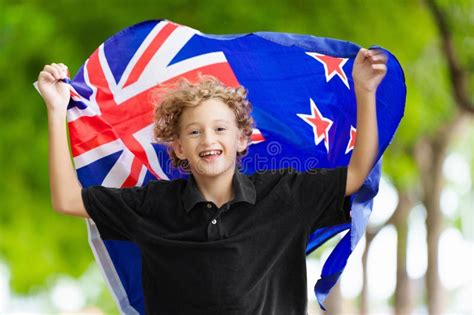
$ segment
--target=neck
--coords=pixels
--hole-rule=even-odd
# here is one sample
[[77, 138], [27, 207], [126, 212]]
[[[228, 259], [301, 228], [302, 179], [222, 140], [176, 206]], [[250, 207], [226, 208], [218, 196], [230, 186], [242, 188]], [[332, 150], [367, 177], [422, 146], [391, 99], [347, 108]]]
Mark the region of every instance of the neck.
[[224, 204], [234, 198], [232, 183], [233, 176], [235, 171], [235, 167], [232, 167], [224, 173], [216, 176], [211, 177], [193, 173], [197, 185], [199, 190], [202, 194], [204, 198], [208, 201], [214, 202], [219, 208]]

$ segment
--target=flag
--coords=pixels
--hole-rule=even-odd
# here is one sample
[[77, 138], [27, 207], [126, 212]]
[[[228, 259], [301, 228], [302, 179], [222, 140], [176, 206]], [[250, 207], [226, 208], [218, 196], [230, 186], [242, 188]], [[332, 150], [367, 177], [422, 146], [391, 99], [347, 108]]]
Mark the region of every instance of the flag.
[[[248, 155], [242, 160], [243, 172], [250, 174], [259, 170], [289, 167], [302, 171], [312, 168], [332, 168], [348, 165], [357, 135], [355, 94], [351, 75], [354, 59], [360, 47], [353, 43], [308, 35], [267, 32], [231, 35], [218, 35], [204, 34], [192, 28], [165, 20], [154, 20], [143, 22], [123, 30], [106, 40], [85, 62], [70, 82], [71, 94], [67, 118], [74, 164], [82, 186], [98, 185], [113, 187], [141, 186], [154, 179], [171, 180], [184, 175], [172, 168], [165, 146], [152, 142], [153, 106], [150, 101], [150, 91], [159, 86], [172, 84], [182, 77], [195, 81], [200, 73], [214, 76], [228, 86], [242, 85], [249, 90], [248, 98], [254, 106], [253, 115], [256, 123]], [[348, 258], [364, 232], [381, 176], [381, 156], [390, 143], [403, 115], [406, 93], [403, 70], [395, 57], [386, 50], [388, 71], [377, 92], [377, 114], [379, 133], [379, 148], [377, 162], [360, 190], [352, 196], [352, 223], [313, 230], [305, 253], [310, 253], [336, 234], [347, 231], [323, 266], [321, 278], [315, 286], [315, 293], [322, 308], [324, 300], [344, 269]], [[102, 240], [92, 219], [86, 219], [90, 243], [98, 264], [121, 311], [127, 314], [144, 314], [144, 302], [141, 281], [140, 250], [135, 244], [126, 240]]]

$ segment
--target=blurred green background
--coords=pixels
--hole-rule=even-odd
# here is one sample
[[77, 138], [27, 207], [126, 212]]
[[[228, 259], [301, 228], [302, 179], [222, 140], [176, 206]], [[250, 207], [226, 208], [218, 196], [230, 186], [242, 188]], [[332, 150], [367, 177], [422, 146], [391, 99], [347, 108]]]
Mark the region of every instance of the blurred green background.
[[[384, 179], [397, 198], [393, 206], [397, 211], [371, 224], [361, 252], [360, 285], [356, 295], [348, 297], [338, 285], [329, 301], [331, 313], [472, 314], [473, 245], [474, 175], [474, 124], [474, 0], [444, 1], [355, 1], [345, 0], [323, 1], [185, 1], [10, 1], [0, 0], [0, 173], [5, 180], [0, 196], [0, 314], [22, 309], [42, 313], [61, 313], [58, 300], [78, 290], [82, 292], [73, 304], [82, 312], [119, 314], [95, 264], [88, 242], [85, 222], [80, 219], [58, 215], [51, 210], [47, 169], [47, 119], [44, 104], [32, 85], [45, 64], [62, 62], [68, 65], [72, 75], [86, 59], [103, 41], [123, 28], [144, 20], [164, 18], [210, 34], [232, 34], [262, 31], [301, 33], [347, 40], [366, 47], [376, 44], [389, 50], [397, 57], [405, 71], [408, 92], [405, 116], [393, 142], [384, 157]], [[373, 273], [367, 260], [371, 244], [386, 227], [394, 231], [393, 258], [390, 262], [395, 278], [394, 287], [384, 299], [374, 297], [369, 284]], [[459, 269], [465, 281], [443, 282], [443, 270]], [[410, 253], [411, 235], [418, 235], [423, 241], [414, 257]], [[442, 260], [445, 239], [449, 247], [458, 249], [458, 256]], [[414, 278], [410, 261], [426, 261]], [[388, 201], [381, 196], [380, 212], [386, 211]], [[423, 219], [418, 225], [413, 223], [419, 213]], [[312, 303], [310, 314], [320, 313]]]

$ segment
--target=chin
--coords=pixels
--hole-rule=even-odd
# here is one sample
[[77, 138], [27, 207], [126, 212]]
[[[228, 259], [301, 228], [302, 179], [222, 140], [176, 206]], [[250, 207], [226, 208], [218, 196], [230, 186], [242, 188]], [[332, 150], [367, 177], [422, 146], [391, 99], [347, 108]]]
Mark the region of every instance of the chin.
[[[204, 162], [200, 162], [202, 163], [197, 163], [197, 167], [193, 167], [193, 173], [196, 173], [200, 175], [212, 177], [218, 176], [227, 172], [231, 170], [232, 168], [232, 164], [230, 163], [214, 163], [208, 164]], [[235, 166], [235, 162], [234, 160], [234, 164]]]

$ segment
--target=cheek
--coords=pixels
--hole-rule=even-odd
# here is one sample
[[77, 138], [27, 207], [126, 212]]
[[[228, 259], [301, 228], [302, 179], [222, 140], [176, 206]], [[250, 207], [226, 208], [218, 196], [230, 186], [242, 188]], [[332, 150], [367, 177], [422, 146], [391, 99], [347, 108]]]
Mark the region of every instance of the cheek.
[[183, 139], [183, 137], [180, 142], [180, 143], [175, 146], [175, 152], [178, 153], [182, 155], [184, 154], [185, 156], [189, 151], [189, 142], [187, 139]]
[[197, 144], [198, 146], [199, 140], [196, 138], [189, 138], [191, 139], [187, 139], [183, 144], [183, 150], [187, 153], [194, 152], [194, 149], [195, 151]]

